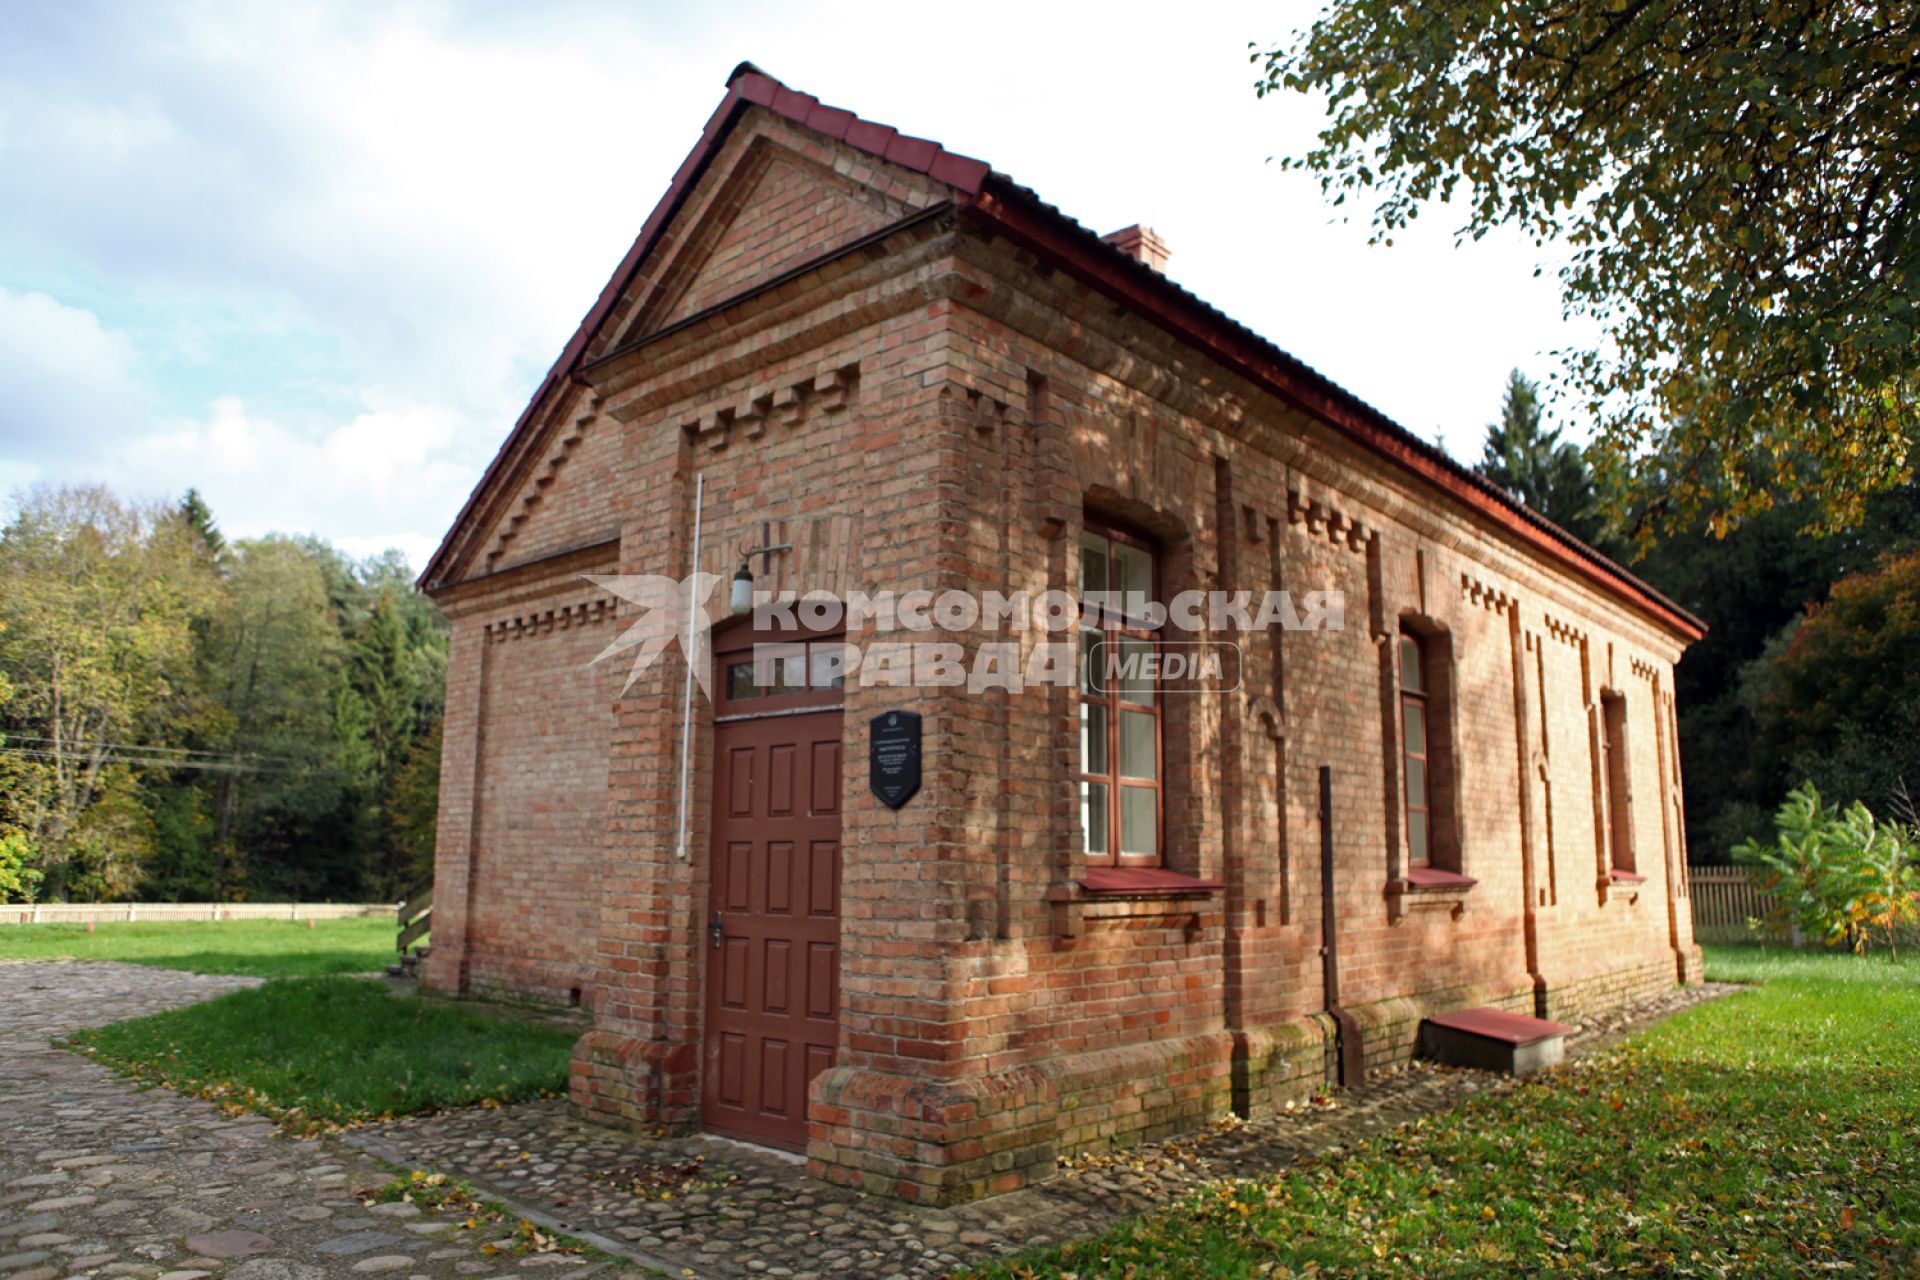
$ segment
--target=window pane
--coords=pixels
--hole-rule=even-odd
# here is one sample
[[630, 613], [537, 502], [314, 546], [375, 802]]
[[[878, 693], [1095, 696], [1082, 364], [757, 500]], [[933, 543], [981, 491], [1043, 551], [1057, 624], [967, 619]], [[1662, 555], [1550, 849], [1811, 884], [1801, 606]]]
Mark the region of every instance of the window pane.
[[1105, 854], [1108, 850], [1109, 819], [1108, 814], [1108, 787], [1106, 783], [1082, 782], [1081, 787], [1081, 814], [1086, 843], [1086, 852], [1090, 854]]
[[1148, 788], [1123, 787], [1121, 793], [1121, 852], [1130, 854], [1157, 855], [1158, 820], [1157, 803], [1157, 790]]
[[1410, 754], [1427, 755], [1426, 710], [1424, 703], [1414, 699], [1403, 699], [1405, 751]]
[[1418, 641], [1409, 637], [1402, 637], [1399, 647], [1400, 659], [1400, 679], [1403, 690], [1413, 692], [1426, 692], [1426, 688], [1422, 648]]
[[1116, 603], [1129, 614], [1137, 616], [1144, 613], [1144, 606], [1153, 599], [1153, 560], [1151, 554], [1143, 549], [1122, 543], [1113, 543], [1114, 579], [1110, 587], [1116, 594]]
[[843, 688], [849, 646], [839, 641], [809, 645], [809, 687], [816, 690]]
[[807, 670], [806, 647], [803, 643], [781, 643], [755, 644], [752, 662], [753, 680], [763, 694], [772, 695], [801, 691], [807, 687]]
[[1427, 821], [1427, 814], [1423, 812], [1409, 812], [1408, 817], [1408, 845], [1410, 861], [1415, 864], [1424, 864], [1430, 861]]
[[1106, 696], [1111, 690], [1104, 673], [1096, 663], [1104, 666], [1109, 660], [1109, 650], [1101, 644], [1103, 632], [1088, 627], [1080, 632], [1080, 689], [1082, 693], [1097, 696]]
[[1081, 772], [1093, 774], [1109, 774], [1109, 714], [1107, 706], [1101, 703], [1083, 702], [1081, 706], [1082, 725]]
[[1157, 779], [1157, 717], [1151, 712], [1123, 710], [1121, 714], [1120, 771], [1123, 776], [1146, 779]]
[[1419, 757], [1408, 757], [1406, 761], [1406, 795], [1408, 805], [1425, 808], [1428, 804], [1426, 761]]
[[749, 699], [760, 696], [761, 692], [754, 680], [754, 669], [752, 661], [742, 661], [728, 666], [726, 673], [726, 696], [732, 700]]
[[1081, 558], [1080, 585], [1083, 596], [1090, 592], [1104, 592], [1109, 588], [1108, 573], [1109, 540], [1099, 535], [1084, 531], [1081, 538]]
[[1154, 701], [1154, 679], [1151, 673], [1156, 650], [1153, 641], [1121, 636], [1118, 645], [1119, 672], [1117, 682], [1121, 701], [1142, 705], [1152, 705]]

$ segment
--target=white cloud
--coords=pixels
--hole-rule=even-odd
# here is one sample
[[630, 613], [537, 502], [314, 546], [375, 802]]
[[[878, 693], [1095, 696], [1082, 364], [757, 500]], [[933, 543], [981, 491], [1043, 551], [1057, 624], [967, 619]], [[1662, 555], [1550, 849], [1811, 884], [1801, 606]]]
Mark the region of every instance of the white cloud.
[[80, 4], [44, 12], [28, 37], [84, 57], [91, 73], [74, 77], [67, 56], [25, 61], [0, 73], [0, 165], [11, 175], [0, 227], [140, 294], [163, 295], [196, 310], [218, 307], [309, 345], [336, 344], [356, 383], [499, 415], [509, 413], [550, 360], [624, 249], [717, 95], [722, 66], [705, 67], [653, 114], [679, 127], [617, 132], [634, 161], [608, 164], [606, 129], [626, 119], [664, 52], [638, 26], [600, 23], [611, 42], [583, 42], [578, 25], [511, 40], [493, 38], [428, 5], [357, 11], [286, 3], [88, 11]]
[[363, 559], [379, 556], [391, 550], [398, 550], [403, 554], [408, 565], [417, 573], [423, 569], [427, 561], [439, 545], [439, 539], [412, 532], [395, 532], [333, 539], [333, 545], [351, 557]]
[[56, 450], [73, 450], [105, 435], [137, 429], [146, 419], [145, 396], [136, 382], [134, 347], [125, 335], [105, 327], [93, 312], [64, 304], [42, 292], [14, 293], [0, 286], [0, 447], [15, 466]]
[[322, 448], [330, 465], [343, 474], [354, 474], [377, 490], [385, 491], [401, 472], [413, 477], [429, 458], [452, 443], [460, 424], [458, 416], [445, 409], [421, 406], [365, 413], [326, 435]]
[[0, 288], [0, 494], [41, 482], [105, 481], [138, 496], [169, 499], [194, 486], [203, 492], [229, 536], [319, 532], [353, 555], [371, 555], [397, 546], [420, 568], [473, 482], [476, 467], [453, 454], [456, 443], [488, 432], [456, 409], [361, 392], [368, 407], [343, 422], [297, 427], [258, 411], [238, 396], [219, 396], [200, 418], [155, 420], [128, 336], [106, 327], [94, 313], [37, 292], [15, 293]]
[[[411, 405], [372, 409], [338, 425], [306, 432], [253, 410], [241, 399], [229, 397], [216, 401], [202, 420], [172, 422], [129, 445], [124, 476], [130, 486], [173, 494], [198, 486], [229, 537], [319, 531], [353, 555], [370, 555], [394, 546], [406, 551], [414, 568], [420, 568], [473, 482], [469, 467], [449, 461], [444, 452], [463, 424], [457, 413], [443, 407]], [[412, 527], [380, 522], [394, 514], [426, 516]]]

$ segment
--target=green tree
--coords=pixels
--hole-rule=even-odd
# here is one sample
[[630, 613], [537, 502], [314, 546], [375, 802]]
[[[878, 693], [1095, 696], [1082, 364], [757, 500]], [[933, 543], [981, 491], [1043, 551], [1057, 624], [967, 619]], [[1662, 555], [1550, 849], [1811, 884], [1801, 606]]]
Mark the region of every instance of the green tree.
[[[0, 661], [15, 686], [7, 714], [15, 742], [31, 752], [32, 766], [15, 779], [11, 806], [21, 813], [26, 838], [38, 856], [50, 897], [66, 897], [77, 878], [96, 885], [131, 886], [133, 868], [144, 854], [143, 834], [124, 806], [128, 763], [165, 742], [167, 726], [191, 695], [194, 624], [215, 602], [216, 583], [195, 558], [187, 527], [171, 509], [125, 504], [102, 487], [36, 488], [21, 500], [15, 520], [0, 532]], [[86, 820], [96, 801], [115, 800], [90, 828]]]
[[170, 507], [130, 507], [100, 488], [32, 494], [0, 536], [0, 724], [12, 741], [0, 739], [0, 895], [34, 892], [31, 875], [47, 871], [46, 891], [60, 898], [364, 898], [410, 887], [431, 865], [446, 647], [446, 624], [396, 553], [355, 563], [319, 539], [276, 536], [228, 542], [197, 492]]
[[1635, 567], [1639, 575], [1708, 622], [1707, 636], [1692, 646], [1675, 671], [1690, 857], [1698, 861], [1724, 862], [1732, 846], [1764, 831], [1786, 788], [1805, 777], [1772, 754], [1778, 745], [1760, 740], [1761, 707], [1770, 689], [1772, 659], [1788, 642], [1787, 632], [1812, 604], [1825, 600], [1833, 582], [1872, 567], [1882, 556], [1920, 550], [1920, 486], [1908, 486], [1870, 500], [1868, 518], [1856, 527], [1812, 538], [1801, 532], [1810, 515], [1807, 505], [1784, 505], [1756, 515], [1718, 538], [1703, 519], [1658, 541]]
[[1920, 113], [1912, 108], [1920, 67], [1920, 3], [1690, 4], [1669, 0], [1476, 0], [1407, 6], [1384, 0], [1337, 0], [1288, 48], [1255, 52], [1261, 94], [1287, 90], [1326, 94], [1332, 113], [1314, 148], [1287, 163], [1315, 174], [1334, 202], [1369, 199], [1376, 238], [1389, 240], [1431, 201], [1459, 199], [1467, 237], [1507, 224], [1569, 247], [1561, 282], [1566, 309], [1599, 320], [1607, 340], [1570, 358], [1570, 380], [1595, 420], [1599, 457], [1642, 495], [1643, 538], [1708, 511], [1714, 533], [1786, 499], [1815, 498], [1807, 513], [1829, 528], [1858, 520], [1867, 498], [1911, 477], [1920, 384], [1920, 244], [1912, 219], [1920, 194]]
[[1505, 489], [1530, 508], [1597, 548], [1607, 541], [1607, 528], [1597, 512], [1594, 485], [1581, 449], [1561, 439], [1559, 431], [1544, 425], [1537, 385], [1516, 369], [1509, 374], [1499, 421], [1489, 425], [1481, 461], [1475, 467], [1482, 476]]
[[432, 878], [436, 832], [443, 723], [437, 719], [414, 742], [404, 761], [393, 774], [382, 802], [388, 828], [389, 870], [389, 895], [395, 897]]
[[327, 860], [334, 851], [316, 849], [327, 837], [321, 833], [341, 807], [347, 784], [332, 706], [348, 660], [323, 563], [307, 542], [271, 536], [235, 543], [230, 552], [228, 606], [208, 630], [206, 667], [211, 694], [223, 712], [224, 726], [209, 739], [225, 763], [211, 778], [211, 844], [231, 891], [305, 892], [316, 896], [322, 876], [301, 874], [309, 859]]
[[408, 772], [414, 754], [437, 730], [443, 696], [446, 635], [439, 609], [413, 589], [406, 564], [393, 555], [355, 564], [320, 540], [275, 537], [236, 543], [229, 554], [230, 609], [210, 630], [215, 700], [233, 722], [219, 749], [233, 753], [240, 768], [214, 783], [209, 808], [218, 822], [213, 837], [229, 877], [251, 895], [343, 898], [387, 895], [411, 886], [418, 874], [421, 771]]
[[[16, 808], [21, 798], [19, 780], [23, 775], [23, 760], [17, 752], [7, 752], [5, 735], [0, 733], [0, 903], [21, 900], [31, 901], [42, 877], [34, 865], [35, 857], [24, 830], [20, 827]], [[12, 694], [12, 687], [4, 672], [0, 670], [0, 717], [4, 715]], [[6, 629], [0, 622], [0, 633]]]
[[203, 548], [209, 560], [217, 563], [225, 554], [227, 545], [210, 508], [196, 488], [189, 488], [184, 495], [179, 506], [180, 515]]
[[1765, 786], [1781, 787], [1796, 779], [1810, 779], [1828, 794], [1860, 799], [1875, 808], [1893, 803], [1920, 759], [1920, 554], [1891, 556], [1875, 568], [1847, 576], [1834, 584], [1829, 598], [1800, 619], [1755, 676], [1758, 749]]
[[0, 903], [18, 901], [33, 901], [42, 875], [32, 864], [35, 860], [32, 848], [27, 842], [25, 832], [15, 829], [0, 831]]
[[[372, 560], [359, 571], [367, 602], [358, 627], [349, 638], [350, 711], [365, 747], [365, 797], [359, 815], [366, 827], [362, 835], [371, 855], [365, 875], [381, 896], [395, 896], [411, 887], [431, 869], [431, 827], [418, 810], [426, 801], [424, 790], [430, 781], [437, 807], [438, 733], [444, 689], [445, 635], [437, 610], [411, 587], [405, 565], [394, 559]], [[394, 810], [395, 801], [411, 807], [408, 813]], [[420, 752], [429, 752], [432, 760], [415, 760]]]

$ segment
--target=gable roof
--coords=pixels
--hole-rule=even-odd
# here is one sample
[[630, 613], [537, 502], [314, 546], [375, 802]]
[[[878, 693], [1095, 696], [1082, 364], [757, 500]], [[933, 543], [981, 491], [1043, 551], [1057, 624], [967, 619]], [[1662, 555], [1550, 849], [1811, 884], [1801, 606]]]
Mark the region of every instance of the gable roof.
[[857, 116], [783, 84], [745, 61], [728, 77], [727, 92], [623, 259], [538, 387], [419, 579], [423, 590], [444, 586], [456, 539], [555, 390], [579, 374], [594, 336], [743, 113], [753, 105], [900, 167], [926, 174], [951, 188], [959, 209], [1208, 356], [1511, 533], [1521, 541], [1690, 641], [1703, 637], [1706, 624], [1641, 580], [1361, 399], [1119, 248], [988, 164]]

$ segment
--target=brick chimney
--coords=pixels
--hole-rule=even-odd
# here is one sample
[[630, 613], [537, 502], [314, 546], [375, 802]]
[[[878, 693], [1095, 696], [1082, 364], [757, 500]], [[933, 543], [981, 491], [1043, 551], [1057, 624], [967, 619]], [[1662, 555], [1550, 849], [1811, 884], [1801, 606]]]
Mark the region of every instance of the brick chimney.
[[1168, 247], [1152, 228], [1136, 224], [1105, 235], [1101, 238], [1157, 271], [1163, 271], [1171, 253]]

